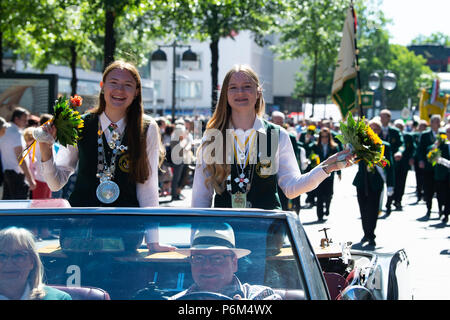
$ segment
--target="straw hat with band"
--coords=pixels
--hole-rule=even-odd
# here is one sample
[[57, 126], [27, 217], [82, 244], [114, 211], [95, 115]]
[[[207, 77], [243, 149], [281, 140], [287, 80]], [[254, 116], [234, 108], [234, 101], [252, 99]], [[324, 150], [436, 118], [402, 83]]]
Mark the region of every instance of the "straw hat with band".
[[196, 229], [192, 241], [191, 247], [186, 249], [176, 249], [176, 252], [184, 255], [189, 256], [196, 251], [213, 250], [225, 250], [234, 252], [238, 259], [243, 257], [251, 253], [249, 249], [235, 248], [235, 241], [234, 232], [230, 225], [226, 223], [222, 223], [220, 224], [215, 224], [203, 225]]

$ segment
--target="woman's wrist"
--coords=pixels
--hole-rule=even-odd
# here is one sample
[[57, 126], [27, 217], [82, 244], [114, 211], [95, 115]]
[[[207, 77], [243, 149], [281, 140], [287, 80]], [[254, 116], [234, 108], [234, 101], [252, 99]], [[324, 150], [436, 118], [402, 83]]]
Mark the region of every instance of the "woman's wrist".
[[325, 164], [322, 165], [322, 169], [326, 174], [330, 174], [331, 172], [332, 171], [328, 169], [330, 168]]

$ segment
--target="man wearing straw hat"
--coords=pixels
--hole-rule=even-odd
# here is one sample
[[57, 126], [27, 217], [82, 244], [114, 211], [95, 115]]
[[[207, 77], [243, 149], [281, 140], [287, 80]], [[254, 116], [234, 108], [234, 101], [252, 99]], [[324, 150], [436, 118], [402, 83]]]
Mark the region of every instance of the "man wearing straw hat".
[[192, 238], [191, 247], [187, 249], [176, 249], [176, 251], [189, 257], [194, 284], [186, 290], [170, 298], [173, 299], [178, 299], [190, 294], [198, 292], [210, 292], [222, 294], [234, 299], [265, 300], [279, 300], [282, 298], [270, 288], [265, 286], [258, 285], [242, 284], [235, 274], [238, 268], [238, 259], [251, 254], [250, 250], [235, 247], [235, 239], [233, 230], [229, 224], [225, 223], [212, 223], [200, 225], [195, 231]]

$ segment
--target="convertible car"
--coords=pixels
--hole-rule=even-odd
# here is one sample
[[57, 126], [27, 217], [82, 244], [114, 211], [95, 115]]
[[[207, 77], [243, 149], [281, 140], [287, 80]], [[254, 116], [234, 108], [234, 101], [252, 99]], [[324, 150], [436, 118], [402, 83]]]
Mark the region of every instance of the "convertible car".
[[[35, 232], [43, 227], [50, 231], [51, 237], [37, 240], [38, 250], [45, 269], [45, 282], [49, 285], [65, 291], [75, 299], [141, 299], [160, 300], [169, 299], [194, 284], [188, 257], [176, 251], [154, 253], [148, 250], [144, 240], [147, 230], [157, 230], [159, 242], [181, 249], [190, 247], [193, 230], [204, 223], [227, 223], [234, 231], [236, 247], [251, 251], [248, 255], [239, 259], [236, 275], [241, 282], [270, 287], [284, 299], [294, 300], [325, 299], [351, 300], [390, 299], [412, 299], [411, 290], [408, 284], [409, 260], [404, 250], [382, 255], [369, 252], [351, 250], [351, 243], [333, 244], [325, 233], [321, 243], [311, 245], [297, 215], [291, 212], [258, 210], [153, 208], [72, 208], [63, 200], [54, 201], [14, 202], [0, 202], [0, 229], [12, 226], [23, 227]], [[222, 296], [211, 293], [207, 298], [215, 297], [222, 300]]]

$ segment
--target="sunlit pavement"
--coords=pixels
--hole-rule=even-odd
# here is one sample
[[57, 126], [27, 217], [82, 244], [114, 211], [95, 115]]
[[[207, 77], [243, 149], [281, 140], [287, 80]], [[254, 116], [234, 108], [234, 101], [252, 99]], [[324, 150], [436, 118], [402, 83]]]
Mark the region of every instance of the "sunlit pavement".
[[[410, 261], [411, 285], [415, 299], [419, 300], [450, 299], [450, 241], [450, 223], [444, 224], [438, 218], [437, 200], [434, 199], [431, 216], [429, 220], [422, 219], [426, 212], [426, 204], [422, 201], [416, 205], [415, 186], [415, 175], [413, 171], [409, 171], [405, 193], [402, 203], [404, 211], [393, 211], [389, 217], [385, 217], [386, 194], [383, 203], [383, 211], [379, 217], [376, 230], [376, 252], [393, 252], [402, 248], [406, 249]], [[330, 210], [330, 215], [324, 223], [317, 223], [316, 208], [308, 209], [301, 209], [300, 218], [312, 243], [318, 245], [324, 234], [318, 230], [329, 227], [328, 235], [335, 243], [350, 241], [357, 246], [363, 235], [359, 209], [356, 196], [356, 189], [352, 184], [353, 179], [356, 174], [357, 166], [343, 170], [341, 182], [335, 176], [334, 194]], [[185, 196], [184, 200], [169, 202], [170, 197], [165, 197], [160, 199], [161, 206], [181, 207], [189, 207], [191, 202], [192, 190], [186, 187], [181, 194]], [[306, 198], [306, 194], [301, 196], [302, 204]]]

